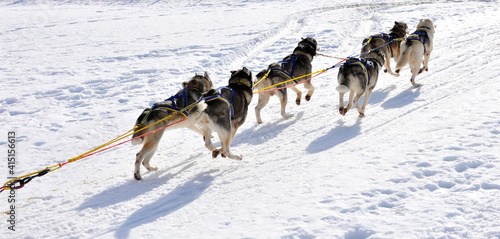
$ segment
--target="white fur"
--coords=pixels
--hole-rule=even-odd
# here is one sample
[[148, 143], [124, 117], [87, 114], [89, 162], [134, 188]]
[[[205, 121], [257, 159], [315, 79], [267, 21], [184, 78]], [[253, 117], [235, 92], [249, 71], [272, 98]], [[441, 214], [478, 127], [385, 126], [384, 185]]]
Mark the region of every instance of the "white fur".
[[344, 93], [344, 94], [348, 92], [349, 92], [349, 88], [347, 86], [343, 85], [340, 85], [336, 87], [336, 90], [340, 93]]

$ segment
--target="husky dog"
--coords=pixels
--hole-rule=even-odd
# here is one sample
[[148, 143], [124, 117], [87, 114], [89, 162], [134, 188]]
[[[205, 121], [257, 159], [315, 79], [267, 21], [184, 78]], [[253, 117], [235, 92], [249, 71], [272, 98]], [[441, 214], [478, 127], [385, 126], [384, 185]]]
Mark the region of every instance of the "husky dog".
[[[358, 58], [348, 58], [344, 64], [339, 68], [338, 79], [339, 86], [335, 88], [339, 93], [339, 113], [344, 116], [347, 113], [354, 103], [359, 113], [359, 117], [364, 117], [365, 108], [368, 100], [377, 82], [379, 71], [384, 64], [384, 57], [379, 50], [375, 50], [366, 54], [366, 58], [356, 59]], [[344, 94], [350, 91], [348, 105], [344, 109]], [[358, 101], [364, 93], [364, 98], [362, 106], [359, 106]]]
[[[212, 90], [203, 95], [207, 106], [198, 125], [203, 129], [204, 133], [205, 146], [212, 152], [212, 157], [215, 158], [221, 153], [223, 157], [227, 157], [234, 159], [241, 160], [242, 156], [235, 155], [230, 152], [230, 145], [235, 135], [237, 130], [244, 122], [246, 118], [249, 105], [252, 99], [252, 90], [253, 86], [252, 79], [252, 74], [246, 67], [237, 71], [231, 71], [231, 75], [227, 86]], [[211, 138], [212, 129], [218, 134], [222, 149], [218, 149], [212, 145]]]
[[[363, 40], [363, 47], [361, 51], [362, 54], [376, 48], [380, 49], [380, 53], [385, 57], [385, 68], [384, 72], [388, 72], [390, 74], [394, 76], [399, 76], [399, 74], [393, 73], [390, 66], [390, 59], [393, 58], [396, 63], [400, 55], [400, 43], [397, 39], [405, 37], [408, 32], [408, 28], [406, 23], [396, 21], [394, 25], [389, 34], [383, 33], [373, 35]], [[382, 45], [387, 44], [386, 47]]]
[[[207, 105], [203, 101], [200, 101], [202, 94], [212, 88], [212, 83], [206, 71], [203, 76], [199, 75], [195, 75], [192, 79], [182, 84], [183, 88], [177, 94], [162, 102], [157, 102], [150, 108], [146, 108], [139, 117], [136, 122], [139, 130], [147, 126], [154, 124], [146, 129], [134, 132], [132, 144], [135, 145], [143, 144], [142, 148], [136, 155], [134, 178], [141, 181], [140, 168], [141, 162], [148, 171], [155, 170], [159, 168], [150, 166], [150, 161], [154, 154], [165, 130], [170, 129], [187, 127], [200, 133], [202, 132], [195, 124], [200, 120], [201, 114]], [[188, 117], [188, 119], [164, 129], [158, 131], [139, 138], [139, 136], [156, 130], [173, 123], [178, 122]], [[199, 101], [199, 103], [187, 112], [178, 112], [183, 108]], [[159, 123], [153, 124], [167, 117], [171, 117]]]
[[[285, 109], [287, 102], [287, 89], [282, 87], [296, 84], [301, 81], [306, 80], [306, 78], [301, 78], [297, 80], [291, 81], [285, 84], [279, 84], [294, 78], [300, 77], [311, 73], [312, 69], [311, 61], [316, 54], [317, 48], [317, 41], [312, 38], [308, 37], [302, 39], [294, 50], [292, 54], [284, 58], [282, 62], [270, 64], [269, 68], [258, 73], [255, 87], [257, 90], [266, 88], [278, 84], [280, 85], [269, 88], [272, 89], [282, 88], [281, 89], [260, 93], [257, 106], [255, 108], [256, 117], [259, 124], [263, 122], [260, 115], [260, 111], [266, 106], [271, 96], [276, 94], [279, 98], [281, 103], [281, 116], [286, 119], [294, 115], [285, 114]], [[309, 90], [305, 97], [306, 101], [309, 101], [315, 89], [310, 80], [304, 82], [304, 87]], [[302, 92], [293, 85], [292, 89], [297, 95], [295, 104], [300, 105]], [[268, 71], [269, 73], [266, 79], [260, 81], [266, 74]]]
[[[428, 19], [420, 19], [420, 20], [416, 27], [416, 31], [408, 36], [405, 41], [401, 42], [401, 54], [397, 62], [396, 69], [396, 74], [407, 64], [409, 64], [412, 74], [412, 76], [410, 80], [413, 86], [417, 87], [421, 85], [415, 83], [415, 77], [424, 71], [428, 71], [428, 63], [430, 55], [433, 49], [433, 39], [435, 31], [435, 26], [432, 20]], [[423, 63], [423, 67], [420, 69], [421, 63]]]

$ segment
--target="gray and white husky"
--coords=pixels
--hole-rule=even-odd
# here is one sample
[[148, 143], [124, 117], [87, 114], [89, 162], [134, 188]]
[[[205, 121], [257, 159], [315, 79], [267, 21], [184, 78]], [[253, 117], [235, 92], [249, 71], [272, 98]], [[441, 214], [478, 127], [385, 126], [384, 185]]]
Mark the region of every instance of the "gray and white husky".
[[[202, 134], [202, 131], [195, 125], [201, 118], [203, 112], [207, 106], [205, 102], [200, 100], [201, 95], [212, 88], [212, 82], [206, 72], [203, 76], [199, 75], [195, 75], [192, 79], [182, 84], [183, 88], [175, 95], [164, 101], [155, 103], [151, 108], [146, 108], [138, 118], [136, 122], [137, 128], [133, 136], [135, 138], [145, 134], [156, 130], [158, 131], [133, 140], [131, 144], [136, 145], [143, 144], [142, 148], [136, 155], [134, 178], [137, 180], [141, 180], [140, 168], [141, 162], [147, 170], [154, 171], [159, 168], [150, 166], [150, 161], [154, 154], [157, 148], [161, 138], [165, 130], [169, 130], [177, 128], [189, 128]], [[199, 102], [188, 112], [178, 112], [187, 106], [194, 104], [195, 102]], [[165, 126], [178, 122], [178, 123], [164, 129], [158, 130]], [[141, 131], [136, 131], [152, 124], [153, 125]], [[159, 123], [153, 124], [167, 117], [171, 117]], [[187, 117], [189, 118], [185, 121], [179, 122]]]
[[[317, 51], [317, 41], [312, 38], [308, 37], [302, 39], [294, 50], [293, 53], [287, 56], [280, 62], [271, 64], [268, 69], [263, 70], [256, 75], [257, 79], [255, 87], [256, 90], [264, 89], [277, 84], [279, 85], [269, 88], [271, 91], [259, 93], [258, 105], [255, 108], [256, 117], [259, 124], [263, 122], [260, 115], [261, 110], [266, 106], [269, 101], [270, 97], [276, 94], [279, 98], [281, 103], [281, 116], [286, 119], [293, 116], [285, 113], [285, 110], [287, 102], [287, 89], [282, 87], [293, 85], [299, 82], [307, 79], [306, 77], [291, 81], [285, 84], [279, 84], [288, 80], [306, 75], [312, 73], [312, 67], [311, 63]], [[315, 89], [310, 80], [304, 82], [304, 86], [308, 91], [305, 97], [306, 101], [309, 101], [314, 92]], [[294, 86], [290, 88], [297, 94], [295, 103], [300, 106], [302, 93]], [[259, 81], [264, 77], [269, 70], [268, 77], [260, 82]], [[278, 88], [283, 88], [275, 91]]]
[[[428, 63], [430, 55], [433, 49], [433, 41], [435, 30], [435, 26], [432, 20], [428, 19], [420, 19], [420, 20], [416, 27], [416, 31], [408, 36], [405, 41], [401, 42], [401, 54], [397, 62], [396, 69], [397, 74], [408, 63], [412, 74], [412, 76], [410, 80], [413, 86], [417, 87], [421, 85], [415, 83], [415, 77], [424, 71], [428, 71]], [[422, 62], [423, 64], [422, 68], [420, 67]]]
[[[335, 88], [339, 93], [339, 114], [344, 115], [347, 113], [354, 103], [359, 113], [359, 117], [364, 117], [365, 108], [369, 98], [377, 82], [379, 71], [384, 64], [384, 56], [377, 49], [367, 54], [365, 58], [348, 58], [344, 64], [339, 68], [338, 81], [339, 86]], [[350, 91], [348, 105], [344, 108], [344, 94]], [[362, 106], [360, 108], [358, 101], [364, 93], [364, 98]]]
[[[212, 153], [214, 159], [220, 154], [224, 157], [228, 157], [234, 159], [241, 160], [242, 156], [231, 153], [230, 149], [230, 145], [238, 129], [245, 121], [247, 115], [248, 107], [252, 99], [253, 91], [252, 73], [245, 67], [237, 71], [231, 71], [231, 75], [227, 86], [211, 90], [203, 95], [207, 106], [203, 114], [202, 118], [197, 125], [203, 130], [204, 134], [205, 145]], [[221, 149], [217, 149], [211, 142], [211, 134], [212, 130], [218, 134], [221, 145]]]
[[390, 65], [390, 60], [392, 57], [396, 63], [399, 59], [400, 53], [400, 38], [404, 38], [408, 32], [408, 28], [406, 23], [396, 21], [392, 29], [390, 29], [389, 34], [383, 33], [373, 35], [363, 40], [363, 47], [360, 53], [365, 53], [372, 49], [380, 48], [380, 52], [385, 58], [385, 68], [384, 72], [388, 72], [390, 74], [394, 76], [399, 76], [399, 74], [392, 72]]

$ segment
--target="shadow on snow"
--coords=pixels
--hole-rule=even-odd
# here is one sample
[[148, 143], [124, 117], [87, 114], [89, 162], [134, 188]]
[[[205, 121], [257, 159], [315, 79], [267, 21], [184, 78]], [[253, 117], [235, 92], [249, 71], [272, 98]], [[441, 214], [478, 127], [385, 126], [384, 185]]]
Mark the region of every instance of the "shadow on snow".
[[309, 154], [318, 153], [330, 149], [355, 137], [359, 135], [361, 131], [361, 119], [363, 118], [358, 118], [355, 124], [351, 126], [344, 126], [344, 122], [343, 119], [339, 119], [336, 126], [332, 130], [326, 134], [312, 141], [306, 149], [306, 152], [311, 153]]

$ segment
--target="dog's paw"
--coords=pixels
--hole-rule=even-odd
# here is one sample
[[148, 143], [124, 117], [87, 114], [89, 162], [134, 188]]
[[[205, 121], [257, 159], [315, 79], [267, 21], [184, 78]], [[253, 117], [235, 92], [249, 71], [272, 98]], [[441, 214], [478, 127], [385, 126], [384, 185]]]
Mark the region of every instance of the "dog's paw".
[[339, 113], [344, 116], [345, 116], [345, 115], [347, 112], [346, 108], [342, 107], [339, 108]]
[[396, 72], [394, 73], [399, 74], [400, 70], [401, 69], [398, 69], [394, 71]]
[[310, 95], [306, 95], [305, 98], [306, 101], [310, 101], [311, 97]]
[[415, 83], [415, 81], [414, 80], [410, 80], [413, 86], [413, 87], [417, 88], [421, 86], [423, 85], [421, 84]]
[[242, 160], [242, 155], [232, 155], [231, 159], [238, 160]]
[[135, 172], [134, 174], [134, 178], [139, 181], [143, 179], [142, 178], [139, 172]]
[[220, 150], [218, 149], [214, 149], [212, 152], [212, 157], [214, 158], [218, 158], [216, 157], [220, 154]]
[[384, 72], [387, 73], [389, 71], [386, 69], [384, 69]]
[[285, 119], [288, 119], [294, 116], [293, 114], [285, 114], [281, 116]]
[[297, 101], [295, 101], [297, 105], [300, 105], [301, 101], [301, 99], [299, 98], [297, 99], [295, 100]]
[[365, 114], [360, 112], [359, 115], [359, 117], [365, 117]]
[[399, 73], [389, 72], [390, 75], [397, 77], [399, 77], [400, 74]]

